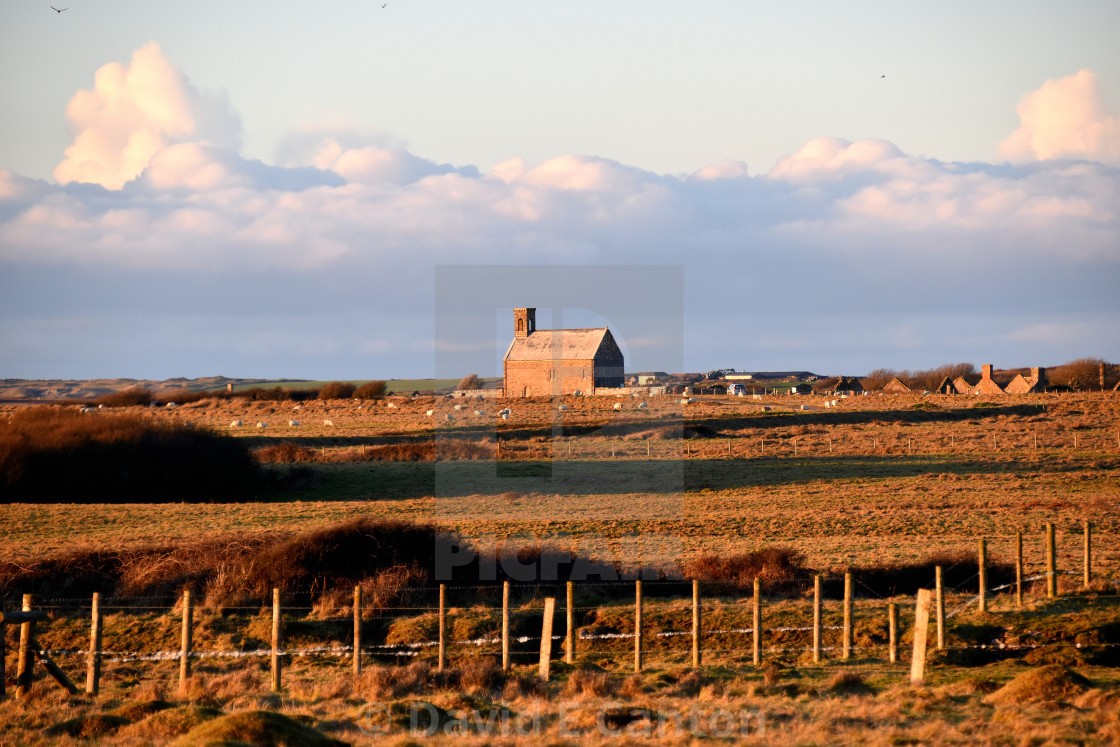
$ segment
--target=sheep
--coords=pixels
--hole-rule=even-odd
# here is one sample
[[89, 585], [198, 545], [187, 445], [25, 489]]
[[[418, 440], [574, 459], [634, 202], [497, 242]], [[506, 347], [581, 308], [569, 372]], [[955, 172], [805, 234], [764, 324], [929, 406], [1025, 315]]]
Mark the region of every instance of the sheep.
[[561, 411], [568, 411], [569, 409], [568, 405], [561, 404], [558, 409]]
[[463, 407], [461, 404], [457, 404], [455, 405], [454, 406], [454, 410], [459, 411], [463, 409]]
[[255, 424], [258, 429], [263, 429], [267, 428], [267, 423], [266, 423], [259, 421]]
[[622, 404], [623, 403], [616, 403], [612, 406], [615, 411], [619, 411], [623, 409]]
[[80, 409], [81, 414], [82, 413], [88, 413], [93, 411], [93, 407], [85, 406]]
[[170, 402], [166, 404], [166, 408], [174, 408], [178, 407], [177, 403], [172, 402]]
[[329, 419], [324, 419], [323, 424], [325, 426], [332, 426], [334, 425], [333, 420]]
[[454, 415], [450, 413], [446, 414], [445, 419], [448, 421], [454, 421], [455, 419]]
[[768, 406], [763, 406], [762, 409], [763, 412], [768, 412], [772, 410], [772, 407]]
[[293, 412], [294, 411], [298, 411], [302, 409], [302, 405], [297, 404], [292, 407]]
[[293, 427], [301, 425], [300, 424], [300, 422], [296, 420], [288, 420], [288, 425]]
[[430, 417], [434, 415], [434, 409], [430, 409], [426, 411], [426, 416]]
[[235, 420], [231, 422], [229, 427], [234, 428], [243, 426], [242, 425], [242, 421], [240, 420]]
[[391, 409], [395, 409], [397, 408], [397, 404], [392, 402], [388, 402], [390, 403], [387, 403], [387, 407]]
[[477, 416], [485, 416], [485, 411], [479, 409], [475, 409], [477, 410], [474, 410], [474, 414]]
[[638, 409], [646, 409], [648, 408], [648, 404], [646, 402], [642, 402], [638, 404]]
[[508, 420], [510, 416], [508, 412], [503, 412], [501, 415], [501, 419], [506, 420]]

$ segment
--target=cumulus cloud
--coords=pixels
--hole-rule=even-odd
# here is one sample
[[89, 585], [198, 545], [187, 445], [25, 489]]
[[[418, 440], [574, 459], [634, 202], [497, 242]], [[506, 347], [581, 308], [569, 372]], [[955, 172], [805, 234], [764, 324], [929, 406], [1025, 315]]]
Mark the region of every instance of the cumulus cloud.
[[93, 90], [79, 91], [68, 104], [66, 116], [76, 139], [65, 151], [66, 158], [55, 168], [54, 176], [60, 183], [77, 182], [95, 183], [111, 189], [118, 189], [143, 171], [158, 152], [175, 143], [202, 140], [235, 148], [239, 142], [240, 122], [223, 94], [204, 93], [192, 86], [184, 75], [169, 63], [156, 43], [151, 42], [134, 52], [129, 64], [110, 63], [97, 70]]
[[1014, 161], [1038, 160], [1060, 158], [1079, 158], [1120, 164], [1120, 115], [1108, 107], [1095, 72], [1083, 69], [1074, 75], [1056, 80], [1048, 80], [1041, 88], [1024, 96], [1016, 107], [1021, 126], [1000, 144], [999, 152], [1002, 157]]

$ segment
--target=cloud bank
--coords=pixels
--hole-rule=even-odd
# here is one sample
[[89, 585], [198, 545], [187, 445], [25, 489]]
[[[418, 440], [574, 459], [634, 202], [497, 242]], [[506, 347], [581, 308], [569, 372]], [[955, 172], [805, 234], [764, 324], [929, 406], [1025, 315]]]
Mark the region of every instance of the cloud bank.
[[[128, 67], [108, 65], [99, 70], [94, 91], [75, 95], [67, 114], [77, 133], [53, 185], [0, 169], [0, 364], [7, 376], [200, 375], [367, 377], [428, 373], [433, 358], [432, 321], [434, 267], [461, 264], [680, 264], [685, 268], [687, 367], [806, 368], [857, 374], [879, 366], [920, 367], [959, 359], [1010, 365], [1052, 364], [1084, 354], [1120, 358], [1120, 308], [1114, 291], [1120, 276], [1120, 170], [1104, 162], [1055, 159], [1071, 128], [1043, 128], [1051, 82], [1020, 104], [1024, 127], [1006, 141], [1032, 143], [1017, 165], [945, 162], [909, 155], [887, 140], [814, 139], [761, 174], [734, 160], [707, 165], [686, 176], [656, 174], [602, 157], [563, 155], [532, 166], [515, 157], [487, 171], [433, 162], [384, 137], [344, 128], [309, 129], [292, 137], [276, 166], [243, 158], [237, 151], [237, 118], [222, 97], [196, 91], [152, 44], [137, 51]], [[629, 367], [657, 369], [656, 351], [635, 345]], [[1060, 95], [1090, 95], [1096, 82], [1076, 83], [1057, 82]], [[1076, 122], [1106, 121], [1090, 106]]]

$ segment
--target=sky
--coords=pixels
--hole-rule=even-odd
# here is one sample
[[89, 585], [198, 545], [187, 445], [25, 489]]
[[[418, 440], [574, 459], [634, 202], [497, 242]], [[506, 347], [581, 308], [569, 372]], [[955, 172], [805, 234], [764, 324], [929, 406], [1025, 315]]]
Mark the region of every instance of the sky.
[[[90, 2], [48, 3], [6, 0], [0, 6], [0, 344], [0, 378], [200, 377], [351, 379], [499, 374], [515, 306], [542, 306], [541, 319], [571, 326], [610, 325], [633, 370], [797, 370], [856, 375], [881, 367], [917, 369], [961, 361], [1005, 367], [1053, 365], [1084, 356], [1120, 361], [1120, 61], [1114, 48], [1120, 5], [1114, 2], [662, 2], [354, 2]], [[469, 342], [463, 319], [479, 320]]]

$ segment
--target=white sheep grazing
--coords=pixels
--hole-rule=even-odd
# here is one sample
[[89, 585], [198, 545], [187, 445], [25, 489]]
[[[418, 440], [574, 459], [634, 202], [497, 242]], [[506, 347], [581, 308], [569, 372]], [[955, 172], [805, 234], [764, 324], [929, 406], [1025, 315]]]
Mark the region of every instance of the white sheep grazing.
[[387, 403], [387, 407], [391, 409], [395, 409], [397, 408], [397, 404], [392, 402]]
[[614, 410], [618, 411], [622, 410], [622, 403], [615, 403], [613, 407]]
[[178, 406], [177, 404], [173, 402], [168, 402], [165, 407], [168, 408], [174, 408]]
[[477, 409], [473, 411], [476, 416], [485, 416], [485, 411]]
[[558, 409], [561, 411], [568, 411], [569, 409], [570, 408], [566, 405], [561, 404]]
[[426, 411], [426, 415], [429, 417], [433, 416], [434, 414], [434, 409], [430, 409]]
[[648, 407], [647, 403], [646, 402], [642, 402], [638, 405], [638, 409], [647, 409]]
[[259, 429], [263, 429], [267, 428], [267, 424], [263, 422], [258, 421], [255, 426]]
[[334, 425], [333, 420], [329, 419], [324, 419], [323, 424], [325, 426], [332, 426]]
[[463, 409], [463, 407], [461, 404], [457, 404], [455, 405], [454, 406], [454, 410], [459, 411]]
[[288, 423], [289, 426], [299, 426], [300, 422], [296, 420], [289, 420]]
[[500, 417], [504, 420], [508, 420], [510, 416], [508, 412], [503, 412]]
[[81, 414], [82, 413], [88, 413], [93, 411], [92, 407], [85, 406], [80, 409]]
[[302, 409], [302, 405], [297, 404], [292, 407], [293, 412], [294, 411], [298, 411]]
[[230, 423], [230, 428], [241, 427], [242, 425], [242, 421], [240, 420], [235, 420]]

